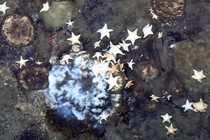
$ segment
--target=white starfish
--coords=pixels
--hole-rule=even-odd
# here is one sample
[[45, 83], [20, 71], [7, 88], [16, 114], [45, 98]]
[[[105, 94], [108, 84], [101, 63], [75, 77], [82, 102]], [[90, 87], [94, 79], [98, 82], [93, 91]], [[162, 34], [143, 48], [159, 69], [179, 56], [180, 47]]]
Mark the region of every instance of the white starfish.
[[129, 52], [129, 51], [128, 47], [132, 44], [131, 43], [127, 43], [123, 40], [122, 39], [122, 43], [119, 43], [123, 49], [124, 50], [128, 52]]
[[80, 68], [85, 68], [86, 64], [87, 64], [88, 60], [82, 60], [81, 62], [80, 60], [79, 66], [80, 64]]
[[5, 14], [7, 9], [11, 8], [6, 6], [6, 2], [2, 3], [4, 4], [0, 4], [0, 11], [4, 13], [2, 14]]
[[103, 27], [103, 28], [100, 29], [96, 32], [99, 32], [101, 35], [100, 39], [101, 39], [106, 36], [109, 38], [110, 37], [110, 33], [108, 32], [114, 31], [112, 29], [108, 29], [107, 26], [106, 22], [104, 26]]
[[156, 96], [153, 94], [149, 97], [153, 98], [150, 100], [158, 102], [158, 99], [161, 97]]
[[158, 39], [161, 38], [162, 38], [163, 34], [163, 32], [159, 32], [158, 35]]
[[48, 1], [45, 3], [43, 3], [43, 7], [40, 11], [40, 12], [47, 11], [49, 10], [50, 6], [49, 7], [49, 2]]
[[136, 63], [132, 61], [134, 60], [132, 58], [129, 63], [128, 61], [127, 63], [128, 65], [131, 70], [133, 70], [133, 65]]
[[194, 70], [193, 69], [194, 75], [191, 77], [201, 83], [201, 81], [204, 77], [205, 78], [207, 77], [203, 74], [203, 70], [200, 71]]
[[70, 55], [66, 54], [67, 55], [63, 55], [62, 59], [60, 60], [60, 64], [69, 64], [69, 60], [71, 59], [72, 60], [73, 59]]
[[92, 57], [92, 58], [96, 58], [97, 61], [99, 61], [101, 57], [102, 58], [103, 57], [101, 52], [96, 52]]
[[109, 114], [107, 113], [103, 113], [99, 115], [100, 119], [99, 123], [100, 121], [100, 124], [102, 120], [108, 121], [107, 120], [107, 119], [109, 116]]
[[161, 115], [162, 119], [163, 117], [163, 121], [161, 122], [165, 123], [163, 122], [167, 122], [171, 123], [170, 120], [172, 117], [173, 116], [170, 116], [167, 112], [165, 115]]
[[25, 60], [21, 57], [23, 56], [20, 56], [20, 60], [15, 62], [18, 63], [20, 65], [19, 68], [22, 68], [22, 66], [25, 66], [27, 61], [28, 61], [30, 60]]
[[140, 38], [141, 38], [141, 37], [137, 35], [138, 28], [137, 30], [136, 28], [136, 30], [132, 32], [129, 30], [127, 30], [128, 34], [128, 37], [124, 40], [130, 40], [132, 44], [133, 46], [135, 42], [135, 40], [136, 40]]
[[142, 30], [144, 35], [143, 38], [144, 38], [151, 34], [153, 34], [152, 29], [152, 25], [149, 25], [149, 22], [145, 27], [144, 26]]
[[172, 95], [168, 95], [167, 98], [167, 100], [170, 100]]
[[100, 74], [103, 78], [107, 72], [108, 71], [112, 68], [109, 67], [109, 63], [108, 62], [106, 63], [100, 63], [96, 61], [95, 62], [95, 63], [92, 67], [91, 69], [95, 76], [96, 77]]
[[152, 14], [152, 18], [154, 19], [158, 19], [158, 17], [154, 12], [152, 8], [149, 9], [151, 14]]
[[181, 107], [185, 109], [183, 110], [186, 111], [190, 109], [190, 110], [194, 110], [192, 107], [193, 102], [189, 102], [189, 100], [186, 100], [186, 103]]
[[115, 58], [117, 54], [119, 54], [124, 55], [124, 54], [120, 49], [121, 46], [119, 45], [114, 45], [110, 40], [110, 50], [109, 48], [108, 52], [113, 54]]
[[69, 26], [67, 27], [73, 27], [73, 25], [74, 21], [69, 20], [66, 24]]
[[117, 81], [119, 77], [120, 76], [113, 77], [111, 73], [110, 76], [108, 80], [104, 80], [109, 84], [109, 86], [108, 90], [112, 89], [115, 85], [116, 86], [118, 87], [119, 86], [117, 82]]
[[94, 48], [100, 47], [100, 44], [101, 40], [98, 41], [94, 43]]
[[67, 39], [67, 40], [72, 42], [72, 44], [78, 44], [76, 43], [81, 44], [80, 40], [79, 42], [79, 39], [81, 35], [82, 34], [76, 35], [72, 32], [72, 33], [71, 37]]

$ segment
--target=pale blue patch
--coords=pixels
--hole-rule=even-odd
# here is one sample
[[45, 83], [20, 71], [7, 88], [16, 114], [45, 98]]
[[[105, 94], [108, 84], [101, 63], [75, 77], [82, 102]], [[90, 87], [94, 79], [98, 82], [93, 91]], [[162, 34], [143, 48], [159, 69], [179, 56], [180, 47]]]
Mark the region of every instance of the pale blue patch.
[[[101, 76], [95, 77], [91, 69], [94, 64], [93, 60], [88, 57], [90, 56], [84, 55], [79, 55], [74, 58], [72, 66], [64, 65], [54, 65], [49, 73], [49, 87], [47, 93], [51, 100], [52, 106], [56, 109], [65, 117], [71, 115], [77, 117], [77, 119], [82, 120], [86, 119], [87, 116], [91, 116], [91, 118], [98, 120], [100, 119], [99, 115], [103, 113], [110, 113], [113, 108], [114, 104], [119, 101], [121, 95], [117, 94], [111, 94], [107, 92], [106, 87], [107, 89], [107, 84]], [[88, 60], [85, 66], [81, 67], [79, 63], [83, 60]], [[89, 82], [91, 83], [86, 85], [85, 82]]]

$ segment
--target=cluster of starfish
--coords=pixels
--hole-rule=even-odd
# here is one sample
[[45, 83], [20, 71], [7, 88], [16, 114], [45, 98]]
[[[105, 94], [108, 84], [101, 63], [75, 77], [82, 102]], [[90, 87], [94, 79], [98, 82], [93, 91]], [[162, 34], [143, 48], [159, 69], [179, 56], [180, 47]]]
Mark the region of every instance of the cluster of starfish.
[[[115, 74], [118, 72], [123, 71], [123, 64], [120, 63], [120, 61], [116, 61], [116, 56], [120, 51], [121, 53], [119, 54], [124, 54], [119, 50], [117, 50], [115, 49], [119, 47], [117, 46], [116, 46], [111, 43], [110, 44], [110, 48], [108, 52], [106, 52], [103, 54], [100, 52], [96, 52], [92, 57], [94, 60], [94, 64], [92, 68], [91, 69], [94, 74], [96, 77], [99, 76], [103, 77], [105, 80], [109, 85], [108, 90], [110, 90], [114, 87], [119, 87], [119, 83], [118, 80], [119, 76], [113, 76], [113, 74]], [[81, 41], [80, 43], [79, 39], [81, 35], [75, 35], [72, 31], [71, 37], [67, 39], [67, 40], [71, 42], [72, 45], [77, 44], [81, 44]], [[85, 60], [84, 62], [80, 62], [82, 66], [86, 64]], [[67, 23], [69, 26], [70, 21]], [[110, 36], [106, 34], [106, 36], [107, 36], [109, 37]], [[100, 38], [102, 39], [104, 36]], [[103, 31], [102, 31], [103, 33], [105, 32]], [[70, 59], [69, 57], [68, 59]], [[111, 64], [111, 68], [110, 66]]]
[[[187, 100], [185, 105], [181, 106], [184, 108], [184, 111], [191, 110], [192, 110], [196, 112], [206, 112], [206, 109], [208, 105], [206, 103], [205, 104], [201, 98], [200, 101], [193, 103], [194, 102], [189, 102], [189, 100]], [[170, 119], [173, 117], [171, 116], [167, 113], [165, 115], [161, 115], [162, 119], [163, 117], [163, 122], [162, 120], [163, 123], [166, 122], [170, 123], [170, 125], [169, 127], [167, 126], [164, 127], [168, 130], [167, 134], [175, 134], [175, 131], [179, 130], [178, 129], [174, 127], [172, 123], [171, 124]]]
[[[19, 68], [21, 68], [27, 64], [25, 63], [29, 61], [29, 59], [23, 59], [22, 55], [21, 57], [20, 55], [20, 60], [15, 62], [18, 64], [19, 64]], [[34, 62], [38, 65], [41, 65], [43, 63], [39, 60], [38, 60]]]
[[[197, 102], [189, 102], [189, 100], [186, 100], [186, 102], [183, 106], [182, 104], [182, 108], [184, 108], [184, 111], [191, 110], [195, 111], [196, 112], [206, 112], [207, 107], [208, 105], [200, 98], [201, 99]], [[165, 122], [169, 122], [170, 124], [169, 128], [168, 126], [166, 126], [164, 127], [168, 130], [167, 134], [175, 134], [175, 131], [179, 130], [176, 127], [175, 129], [173, 125], [170, 121], [170, 120], [172, 117], [173, 116], [169, 116], [167, 112], [165, 115], [161, 115], [161, 116], [163, 119], [163, 123]], [[158, 99], [161, 97], [156, 96], [153, 94], [150, 96], [152, 101], [154, 101], [158, 102]], [[171, 97], [171, 96], [170, 94], [167, 98], [168, 98], [169, 101]]]
[[[119, 82], [118, 81], [119, 77], [117, 73], [125, 71], [123, 69], [124, 64], [120, 64], [120, 60], [117, 60], [117, 55], [125, 55], [122, 51], [129, 52], [129, 46], [134, 44], [137, 39], [141, 38], [141, 37], [137, 35], [138, 28], [136, 30], [132, 32], [133, 31], [128, 30], [128, 37], [124, 40], [122, 40], [122, 43], [117, 44], [113, 44], [110, 40], [110, 44], [108, 47], [108, 51], [106, 52], [95, 52], [95, 53], [92, 57], [95, 61], [94, 60], [95, 63], [91, 69], [93, 73], [97, 76], [99, 75], [107, 79], [104, 80], [109, 84], [109, 86], [108, 90], [110, 90], [114, 87], [118, 87]], [[107, 28], [107, 24], [105, 23], [103, 27], [96, 31], [101, 34], [99, 42], [98, 40], [93, 44], [94, 48], [100, 47], [101, 40], [105, 37], [110, 38], [110, 34], [113, 30], [114, 29], [109, 29]], [[70, 41], [71, 45], [77, 44], [81, 44], [80, 39], [81, 34], [75, 35], [72, 31], [71, 36], [66, 40]], [[143, 38], [146, 38], [148, 35], [153, 34], [152, 29], [152, 25], [147, 24], [142, 30], [144, 35]], [[69, 60], [73, 58], [69, 55], [64, 55], [61, 61], [61, 62], [66, 63], [68, 64]], [[133, 70], [133, 66], [135, 63], [132, 58], [127, 64], [130, 69]], [[68, 27], [73, 27], [73, 23], [70, 19], [67, 23]], [[128, 81], [128, 82], [125, 87], [128, 88], [132, 85], [133, 85], [132, 81]], [[129, 41], [132, 43], [127, 42], [125, 41]]]
[[[196, 112], [206, 112], [207, 106], [208, 106], [200, 97], [200, 101], [196, 102], [189, 102], [189, 100], [187, 99], [185, 104], [181, 107], [184, 108], [184, 111], [191, 110], [195, 111]], [[167, 122], [169, 122], [170, 123], [170, 127], [166, 126], [164, 127], [168, 130], [167, 134], [175, 134], [175, 131], [179, 130], [178, 129], [174, 127], [172, 123], [170, 121], [170, 119], [173, 117], [171, 116], [167, 113], [165, 115], [161, 115], [161, 116], [163, 119], [162, 123]], [[195, 79], [196, 80], [201, 83], [201, 80], [207, 77], [203, 74], [203, 70], [199, 71], [198, 71], [194, 69], [193, 70], [194, 74], [191, 78]], [[161, 98], [153, 94], [150, 96], [152, 101], [154, 101], [158, 102], [158, 99]], [[157, 20], [158, 18], [158, 16], [154, 13], [152, 8], [149, 9], [152, 16], [152, 18]], [[171, 95], [168, 95], [167, 98], [169, 101], [171, 97]], [[158, 36], [159, 39], [162, 35], [162, 33], [159, 33]], [[174, 48], [175, 46], [173, 43], [170, 47], [170, 48]]]
[[[137, 33], [138, 29], [137, 29], [134, 31], [127, 30], [128, 34], [127, 38], [120, 43], [118, 44], [113, 44], [110, 40], [110, 44], [108, 47], [108, 51], [103, 54], [100, 52], [96, 52], [93, 58], [96, 58], [96, 66], [99, 65], [105, 68], [102, 69], [109, 71], [109, 73], [113, 74], [120, 70], [121, 71], [123, 71], [123, 69], [122, 69], [124, 64], [120, 64], [120, 60], [117, 61], [117, 55], [125, 55], [124, 51], [125, 52], [129, 52], [129, 47], [130, 45], [134, 45], [136, 40], [141, 38]], [[110, 32], [114, 31], [112, 30], [114, 29], [108, 29], [106, 22], [103, 27], [96, 32], [100, 33], [100, 40], [96, 41], [93, 46], [94, 46], [94, 48], [100, 47], [100, 44], [103, 38], [105, 37], [110, 38]], [[147, 24], [142, 30], [144, 35], [143, 38], [145, 38], [149, 35], [151, 35], [153, 34], [152, 29], [152, 25]], [[135, 63], [132, 58], [127, 64], [130, 69], [133, 70], [133, 66]], [[132, 81], [128, 81], [125, 87], [125, 88], [129, 88], [132, 84], [133, 85]], [[113, 80], [113, 81], [117, 81], [110, 74], [110, 78], [109, 83]], [[107, 62], [111, 63], [111, 68], [111, 70], [107, 70], [110, 69], [108, 67], [110, 64], [106, 63]], [[118, 69], [115, 68], [118, 67]], [[96, 71], [98, 70], [93, 70]]]
[[161, 116], [163, 120], [162, 122], [164, 123], [165, 122], [171, 123], [170, 124], [169, 128], [168, 126], [166, 126], [164, 127], [168, 130], [167, 134], [175, 134], [175, 131], [179, 130], [176, 128], [175, 129], [173, 125], [170, 121], [170, 119], [173, 117], [171, 116], [167, 113], [165, 115], [161, 115]]

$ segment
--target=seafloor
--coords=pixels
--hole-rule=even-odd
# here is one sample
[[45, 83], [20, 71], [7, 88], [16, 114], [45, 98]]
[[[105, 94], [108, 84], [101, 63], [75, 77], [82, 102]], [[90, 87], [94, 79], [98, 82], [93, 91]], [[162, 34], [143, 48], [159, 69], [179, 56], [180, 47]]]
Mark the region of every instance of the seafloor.
[[[187, 101], [195, 103], [202, 99], [206, 106], [210, 104], [210, 9], [210, 0], [48, 0], [50, 8], [48, 11], [40, 11], [47, 0], [6, 0], [6, 6], [10, 7], [5, 13], [1, 13], [0, 18], [1, 29], [0, 33], [0, 140], [210, 140], [210, 107], [200, 108], [204, 110], [195, 112], [191, 109], [184, 111], [183, 106]], [[134, 42], [135, 44], [129, 46], [129, 51], [121, 50], [125, 55], [117, 54], [117, 60], [124, 64], [121, 74], [123, 86], [130, 80], [133, 84], [109, 94], [119, 94], [121, 97], [115, 110], [109, 117], [95, 122], [90, 121], [91, 115], [84, 120], [70, 119], [68, 117], [60, 115], [47, 98], [46, 91], [50, 82], [47, 77], [53, 66], [58, 62], [54, 59], [61, 60], [63, 55], [68, 53], [73, 45], [67, 39], [74, 33], [77, 35], [81, 34], [80, 39], [79, 51], [84, 51], [92, 56], [97, 52], [106, 52], [111, 40], [112, 44], [119, 44], [128, 37], [127, 30], [133, 31], [138, 29], [137, 34], [142, 37]], [[104, 26], [105, 22], [109, 29], [114, 29], [110, 34], [110, 38], [105, 37], [101, 40], [100, 47], [94, 48], [94, 43], [100, 39], [100, 35], [97, 31]], [[9, 18], [19, 15], [27, 18], [31, 22], [22, 22], [23, 18], [18, 19], [11, 25], [5, 21]], [[193, 74], [193, 70], [202, 71], [205, 76], [200, 82], [192, 78]], [[152, 27], [152, 33], [145, 38], [142, 29], [149, 23]], [[165, 126], [170, 126], [171, 122], [177, 130], [173, 133], [166, 134], [168, 131]], [[164, 122], [161, 116], [167, 113], [173, 118], [169, 122]], [[20, 55], [24, 59], [29, 60], [22, 67], [16, 62], [20, 60]], [[132, 58], [135, 63], [132, 70], [127, 64]], [[156, 101], [151, 99], [151, 94], [159, 97]], [[73, 21], [73, 27], [66, 24], [69, 20]], [[5, 0], [0, 0], [0, 4], [4, 4]], [[74, 105], [74, 100], [70, 102]], [[104, 109], [111, 104], [107, 104]]]

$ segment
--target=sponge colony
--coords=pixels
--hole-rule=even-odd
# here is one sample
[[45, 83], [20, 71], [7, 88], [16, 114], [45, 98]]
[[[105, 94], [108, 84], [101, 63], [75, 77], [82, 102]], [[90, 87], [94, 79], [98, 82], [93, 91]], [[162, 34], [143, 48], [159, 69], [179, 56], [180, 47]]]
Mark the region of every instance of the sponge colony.
[[21, 15], [13, 14], [9, 16], [7, 16], [2, 25], [2, 29], [1, 32], [4, 38], [7, 42], [9, 45], [16, 46], [16, 47], [28, 45], [33, 39], [34, 37], [34, 28], [30, 20], [27, 16]]
[[48, 87], [48, 79], [47, 81], [48, 75], [48, 70], [43, 66], [30, 66], [32, 67], [27, 67], [23, 69], [21, 69], [18, 73], [18, 81], [22, 89], [26, 91], [30, 91], [44, 89], [47, 87]]

